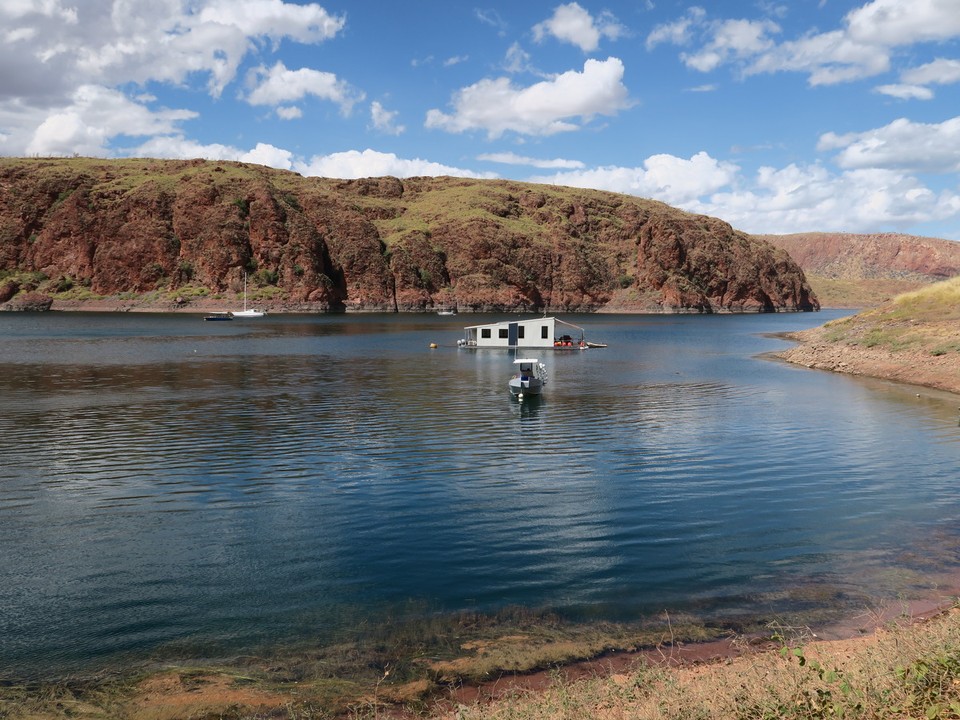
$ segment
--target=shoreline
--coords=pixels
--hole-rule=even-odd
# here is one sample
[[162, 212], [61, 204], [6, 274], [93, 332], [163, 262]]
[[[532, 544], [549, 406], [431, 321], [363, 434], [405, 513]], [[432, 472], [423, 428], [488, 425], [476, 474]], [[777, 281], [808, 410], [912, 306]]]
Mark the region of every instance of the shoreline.
[[771, 357], [808, 368], [896, 382], [960, 395], [960, 371], [956, 357], [948, 354], [937, 356], [926, 351], [905, 349], [894, 352], [881, 347], [870, 347], [829, 340], [827, 326], [821, 326], [797, 332], [777, 333], [776, 337], [798, 343], [794, 347], [770, 353]]

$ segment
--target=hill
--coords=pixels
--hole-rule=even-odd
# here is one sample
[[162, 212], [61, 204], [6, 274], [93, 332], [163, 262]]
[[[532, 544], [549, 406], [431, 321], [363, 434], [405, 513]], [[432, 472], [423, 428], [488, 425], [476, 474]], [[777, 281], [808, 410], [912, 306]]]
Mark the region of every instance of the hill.
[[960, 242], [890, 233], [878, 234], [804, 233], [789, 235], [762, 235], [756, 236], [788, 252], [800, 265], [822, 304], [831, 307], [875, 307], [891, 300], [898, 295], [960, 274]]
[[897, 297], [882, 307], [830, 322], [823, 326], [789, 335], [802, 344], [778, 354], [783, 359], [809, 367], [882, 378], [960, 393], [960, 276]]
[[310, 177], [249, 164], [207, 161], [0, 158], [0, 304], [35, 308], [51, 297], [55, 308], [157, 309], [233, 307], [247, 272], [255, 302], [278, 311], [421, 311], [454, 306], [463, 311], [643, 311], [688, 312], [816, 310], [820, 307], [798, 265], [784, 251], [736, 230], [717, 218], [686, 213], [658, 202], [612, 193], [503, 181], [450, 178], [381, 178], [347, 181]]

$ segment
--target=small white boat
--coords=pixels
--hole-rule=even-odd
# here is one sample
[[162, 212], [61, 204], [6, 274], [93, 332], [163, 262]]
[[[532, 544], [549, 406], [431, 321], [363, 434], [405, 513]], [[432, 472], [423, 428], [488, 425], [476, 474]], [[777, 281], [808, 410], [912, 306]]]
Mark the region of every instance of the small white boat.
[[258, 310], [253, 308], [247, 309], [247, 276], [245, 272], [244, 277], [244, 309], [241, 311], [235, 311], [231, 314], [235, 317], [262, 317], [265, 315], [265, 311]]
[[535, 358], [524, 358], [513, 361], [518, 372], [509, 380], [509, 392], [521, 400], [526, 396], [537, 396], [541, 394], [543, 388], [547, 381], [546, 367]]
[[457, 309], [442, 309], [437, 311], [437, 315], [442, 316], [452, 316], [457, 315]]

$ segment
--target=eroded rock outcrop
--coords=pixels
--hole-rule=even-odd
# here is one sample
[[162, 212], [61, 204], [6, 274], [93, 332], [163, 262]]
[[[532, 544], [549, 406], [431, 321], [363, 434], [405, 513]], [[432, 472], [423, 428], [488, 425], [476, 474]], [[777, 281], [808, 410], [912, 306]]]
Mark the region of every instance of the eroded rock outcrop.
[[76, 159], [0, 159], [0, 270], [39, 277], [39, 290], [55, 294], [64, 288], [81, 288], [92, 297], [166, 293], [171, 306], [187, 305], [198, 292], [214, 296], [239, 292], [246, 272], [257, 287], [275, 287], [266, 304], [277, 309], [313, 311], [423, 311], [442, 306], [468, 311], [598, 311], [735, 312], [816, 310], [819, 306], [799, 266], [784, 251], [741, 233], [716, 218], [689, 214], [657, 202], [611, 193], [513, 182], [454, 178], [375, 178], [351, 181], [311, 178], [254, 165], [206, 161], [110, 160]]

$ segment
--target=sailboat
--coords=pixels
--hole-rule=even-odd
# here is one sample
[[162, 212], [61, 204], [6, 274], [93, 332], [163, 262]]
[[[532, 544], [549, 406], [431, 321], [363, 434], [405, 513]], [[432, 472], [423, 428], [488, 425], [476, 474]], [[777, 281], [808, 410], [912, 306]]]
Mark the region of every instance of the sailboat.
[[244, 272], [244, 306], [242, 311], [233, 311], [232, 313], [233, 317], [261, 317], [267, 314], [263, 311], [252, 308], [248, 309], [247, 306], [247, 274]]

